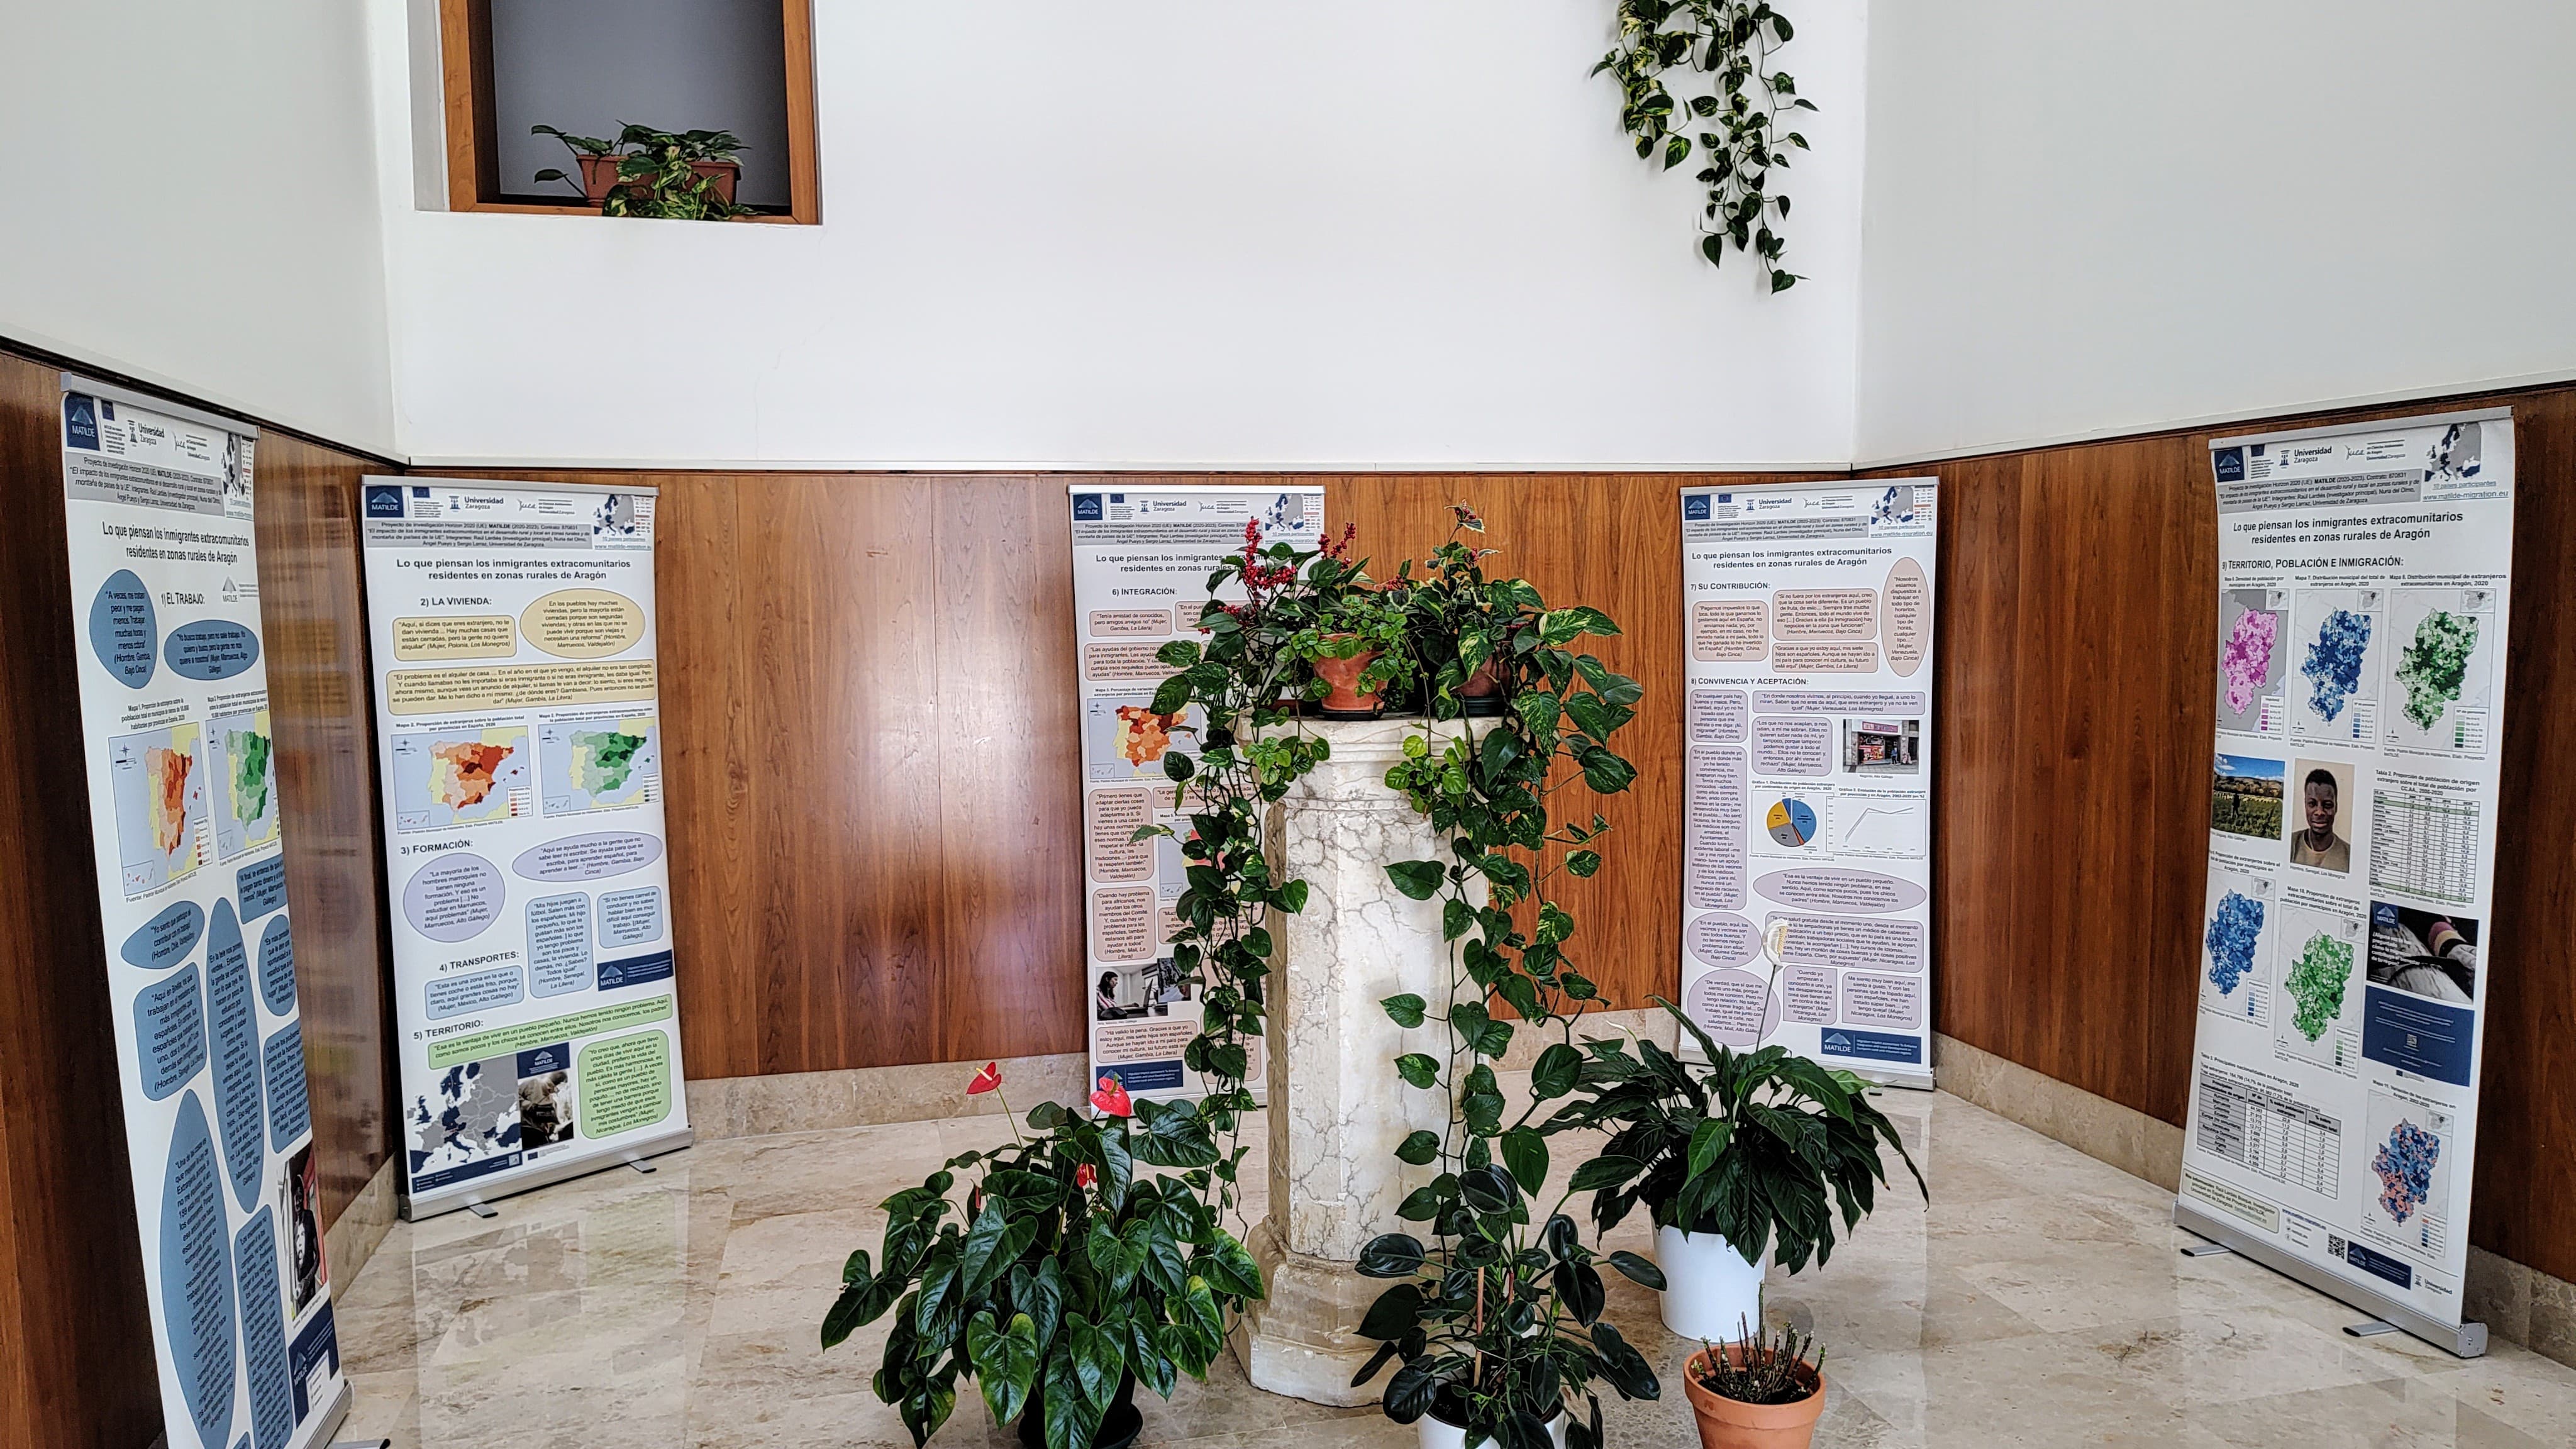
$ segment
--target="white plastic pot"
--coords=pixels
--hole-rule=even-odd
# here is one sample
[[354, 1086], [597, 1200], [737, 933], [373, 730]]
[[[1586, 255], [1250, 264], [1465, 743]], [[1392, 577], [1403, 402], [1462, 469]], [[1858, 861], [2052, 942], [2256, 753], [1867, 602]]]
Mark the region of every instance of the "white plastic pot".
[[[1465, 1449], [1466, 1432], [1463, 1428], [1445, 1423], [1432, 1414], [1426, 1414], [1417, 1421], [1420, 1449]], [[1548, 1426], [1552, 1443], [1559, 1449], [1564, 1449], [1568, 1415], [1560, 1411], [1549, 1419]], [[1489, 1439], [1487, 1443], [1489, 1449], [1495, 1442]]]
[[1732, 1245], [1716, 1234], [1693, 1234], [1668, 1225], [1657, 1230], [1657, 1265], [1667, 1281], [1661, 1297], [1661, 1312], [1666, 1328], [1681, 1338], [1715, 1343], [1736, 1338], [1748, 1324], [1758, 1331], [1761, 1324], [1760, 1292], [1765, 1269], [1747, 1261]]

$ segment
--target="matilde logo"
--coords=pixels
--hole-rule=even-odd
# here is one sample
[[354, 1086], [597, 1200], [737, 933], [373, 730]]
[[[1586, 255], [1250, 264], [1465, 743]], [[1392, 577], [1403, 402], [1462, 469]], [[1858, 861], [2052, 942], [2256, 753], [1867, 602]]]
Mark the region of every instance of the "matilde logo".
[[63, 399], [65, 436], [65, 447], [95, 451], [101, 450], [96, 401], [88, 395], [67, 392]]
[[1711, 500], [1708, 494], [1685, 495], [1683, 499], [1684, 515], [1685, 520], [1708, 520], [1711, 516]]
[[2245, 479], [2245, 466], [2244, 451], [2240, 446], [2216, 450], [2213, 459], [2216, 480], [2221, 483], [2240, 482]]
[[1076, 521], [1103, 521], [1102, 497], [1098, 494], [1075, 494], [1073, 500], [1073, 516]]
[[406, 517], [401, 487], [392, 485], [371, 485], [365, 491], [365, 517], [372, 519], [401, 519]]

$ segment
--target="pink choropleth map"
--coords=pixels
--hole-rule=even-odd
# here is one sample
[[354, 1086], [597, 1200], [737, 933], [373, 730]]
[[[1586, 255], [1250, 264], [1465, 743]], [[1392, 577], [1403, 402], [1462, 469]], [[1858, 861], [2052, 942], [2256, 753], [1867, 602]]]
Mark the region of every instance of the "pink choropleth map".
[[2226, 683], [2226, 699], [2231, 712], [2242, 716], [2260, 690], [2268, 674], [2279, 626], [2279, 614], [2250, 608], [2239, 615], [2222, 646], [2221, 670]]

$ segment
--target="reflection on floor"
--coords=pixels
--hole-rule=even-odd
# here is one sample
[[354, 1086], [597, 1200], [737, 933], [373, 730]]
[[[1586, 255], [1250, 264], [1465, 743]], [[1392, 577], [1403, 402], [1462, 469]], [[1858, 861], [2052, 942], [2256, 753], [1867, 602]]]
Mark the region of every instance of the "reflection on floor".
[[[2353, 1340], [2339, 1329], [2360, 1315], [2241, 1258], [2185, 1259], [2160, 1190], [1947, 1095], [1881, 1094], [1926, 1168], [1933, 1204], [1894, 1193], [1827, 1269], [1772, 1282], [1769, 1315], [1814, 1330], [1827, 1348], [1831, 1399], [1816, 1441], [1824, 1449], [1894, 1446], [2381, 1446], [2385, 1449], [2532, 1449], [2576, 1443], [2576, 1372], [2507, 1344], [2467, 1364], [2403, 1335]], [[396, 1230], [339, 1301], [343, 1349], [359, 1398], [344, 1439], [389, 1435], [400, 1449], [712, 1449], [910, 1445], [897, 1417], [868, 1390], [884, 1324], [826, 1355], [815, 1332], [851, 1248], [878, 1245], [878, 1201], [964, 1149], [990, 1146], [1000, 1123], [982, 1118], [719, 1141], [663, 1158], [651, 1177], [619, 1169], [508, 1200], [493, 1223], [461, 1213]], [[1368, 1410], [1330, 1410], [1253, 1390], [1224, 1358], [1204, 1386], [1186, 1380], [1168, 1405], [1146, 1396], [1146, 1442], [1222, 1449], [1410, 1446], [1415, 1435]], [[1669, 1396], [1661, 1403], [1612, 1406], [1611, 1442], [1621, 1448], [1696, 1444], [1677, 1372], [1689, 1346], [1662, 1333], [1651, 1295], [1614, 1277], [1611, 1314], [1662, 1367]], [[971, 1391], [934, 1445], [1004, 1446]], [[1622, 1225], [1619, 1246], [1648, 1247], [1640, 1227]]]

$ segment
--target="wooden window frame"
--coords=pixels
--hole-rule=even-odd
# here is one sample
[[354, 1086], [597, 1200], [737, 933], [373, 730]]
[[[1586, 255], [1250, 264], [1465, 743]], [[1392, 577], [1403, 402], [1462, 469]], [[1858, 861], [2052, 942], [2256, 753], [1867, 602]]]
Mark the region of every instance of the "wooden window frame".
[[[490, 0], [439, 0], [449, 210], [540, 215], [597, 216], [597, 209], [583, 204], [547, 204], [500, 200], [496, 110], [492, 76]], [[762, 222], [811, 225], [820, 223], [811, 0], [781, 0], [790, 188], [790, 213], [749, 218]]]

